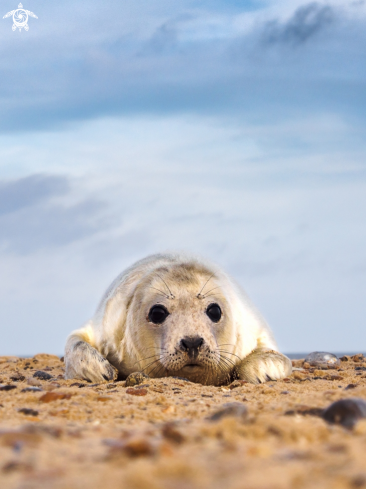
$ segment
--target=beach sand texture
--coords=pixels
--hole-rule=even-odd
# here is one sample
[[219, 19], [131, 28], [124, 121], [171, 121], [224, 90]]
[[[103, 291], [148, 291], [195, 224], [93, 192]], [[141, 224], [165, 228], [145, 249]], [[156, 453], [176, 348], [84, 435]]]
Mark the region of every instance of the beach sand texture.
[[[0, 489], [92, 489], [96, 488], [161, 489], [213, 489], [366, 488], [366, 418], [358, 420], [352, 429], [326, 422], [322, 417], [324, 409], [335, 401], [352, 398], [366, 398], [366, 362], [362, 355], [344, 358], [339, 366], [331, 369], [305, 368], [303, 360], [294, 360], [296, 369], [288, 379], [257, 385], [236, 381], [229, 386], [219, 387], [204, 386], [175, 378], [147, 379], [141, 385], [126, 388], [124, 381], [94, 385], [79, 381], [63, 379], [64, 363], [54, 355], [40, 354], [30, 358], [0, 357]], [[234, 402], [241, 404], [227, 407], [223, 405]]]

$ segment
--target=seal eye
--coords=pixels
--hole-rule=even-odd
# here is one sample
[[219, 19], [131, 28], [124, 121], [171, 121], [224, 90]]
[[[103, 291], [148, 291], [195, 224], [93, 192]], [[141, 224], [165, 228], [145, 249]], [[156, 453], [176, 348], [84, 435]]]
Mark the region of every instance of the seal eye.
[[165, 307], [161, 305], [154, 305], [150, 310], [148, 316], [149, 321], [155, 324], [162, 324], [165, 320], [169, 314], [169, 313]]
[[206, 311], [207, 316], [214, 322], [216, 323], [220, 321], [222, 314], [222, 312], [220, 307], [218, 304], [214, 303], [209, 305]]

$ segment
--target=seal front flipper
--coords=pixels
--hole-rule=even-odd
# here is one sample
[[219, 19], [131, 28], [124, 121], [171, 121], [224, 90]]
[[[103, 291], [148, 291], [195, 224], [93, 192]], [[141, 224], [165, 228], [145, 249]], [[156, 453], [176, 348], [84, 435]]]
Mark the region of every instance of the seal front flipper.
[[273, 380], [279, 380], [286, 377], [292, 373], [292, 364], [290, 359], [284, 355], [276, 351], [265, 348], [257, 348], [240, 362], [236, 367], [236, 371], [237, 377], [241, 380], [245, 380], [251, 383], [261, 383]]
[[65, 379], [81, 379], [97, 383], [114, 380], [117, 378], [118, 372], [116, 368], [109, 363], [107, 359], [100, 354], [97, 350], [83, 339], [81, 339], [81, 335], [76, 334], [72, 334], [68, 339], [65, 350]]

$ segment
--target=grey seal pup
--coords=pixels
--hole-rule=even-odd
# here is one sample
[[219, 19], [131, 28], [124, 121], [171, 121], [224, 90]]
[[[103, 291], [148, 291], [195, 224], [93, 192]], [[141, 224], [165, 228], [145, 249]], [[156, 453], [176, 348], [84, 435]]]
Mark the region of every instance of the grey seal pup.
[[71, 333], [67, 340], [65, 351], [65, 378], [100, 382], [126, 378], [131, 372], [142, 371], [152, 377], [176, 376], [207, 385], [224, 385], [237, 378], [256, 384], [283, 378], [291, 374], [292, 368], [291, 361], [278, 351], [271, 330], [240, 287], [219, 267], [198, 257], [184, 254], [157, 254], [139, 261], [119, 275], [110, 286], [101, 301], [94, 317], [82, 328]]

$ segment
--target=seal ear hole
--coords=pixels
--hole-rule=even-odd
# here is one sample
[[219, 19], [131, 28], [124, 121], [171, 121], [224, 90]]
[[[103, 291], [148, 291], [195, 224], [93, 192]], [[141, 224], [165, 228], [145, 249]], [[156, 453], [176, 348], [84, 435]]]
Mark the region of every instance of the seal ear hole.
[[148, 315], [148, 320], [153, 323], [156, 324], [162, 324], [165, 320], [169, 314], [168, 310], [163, 306], [161, 305], [155, 305], [151, 307], [151, 308]]
[[222, 312], [220, 307], [218, 304], [214, 303], [212, 304], [211, 304], [207, 307], [206, 312], [207, 316], [211, 319], [211, 321], [215, 323], [219, 322], [222, 316]]

